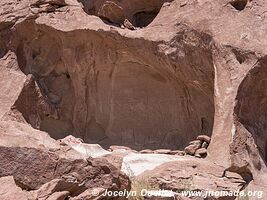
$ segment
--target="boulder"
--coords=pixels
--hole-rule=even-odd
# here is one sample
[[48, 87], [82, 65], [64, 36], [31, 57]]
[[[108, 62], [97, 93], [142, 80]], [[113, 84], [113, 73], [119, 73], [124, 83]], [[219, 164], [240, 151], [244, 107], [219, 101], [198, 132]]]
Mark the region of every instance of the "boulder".
[[63, 179], [55, 179], [51, 181], [46, 183], [36, 190], [30, 191], [30, 195], [32, 199], [38, 199], [55, 198], [57, 195], [59, 199], [61, 196], [65, 197], [71, 194], [79, 193], [82, 188], [80, 187], [78, 183], [72, 182], [67, 181]]
[[210, 136], [204, 135], [200, 135], [196, 138], [199, 140], [204, 141], [202, 142], [207, 142], [209, 144], [211, 139]]
[[54, 179], [63, 179], [63, 181], [57, 180], [44, 186], [46, 189], [41, 189], [39, 190], [48, 192], [52, 190], [56, 187], [67, 187], [61, 191], [66, 191], [66, 188], [76, 188], [75, 191], [68, 190], [73, 194], [78, 191], [93, 187], [100, 187], [111, 189], [129, 189], [129, 180], [125, 175], [121, 174], [119, 170], [103, 159], [95, 159], [89, 158], [86, 160], [79, 159], [73, 160], [59, 157], [58, 154], [50, 151], [30, 148], [10, 147], [0, 147], [0, 157], [1, 161], [0, 166], [0, 176], [13, 176], [15, 181], [25, 189], [30, 190], [38, 189], [39, 188], [46, 183], [51, 181]]
[[[212, 162], [201, 159], [196, 159], [193, 157], [189, 157], [185, 160], [182, 160], [169, 162], [161, 165], [152, 170], [146, 172], [141, 174], [135, 179], [136, 183], [134, 184], [144, 184], [144, 179], [147, 188], [159, 188], [162, 190], [166, 190], [170, 191], [177, 192], [176, 197], [178, 199], [183, 199], [181, 192], [184, 191], [229, 191], [233, 192], [242, 189], [246, 184], [242, 177], [235, 173], [230, 176], [229, 174], [225, 175], [223, 167], [217, 165]], [[223, 196], [216, 196], [212, 195], [208, 198], [213, 199], [223, 199]], [[189, 197], [185, 195], [184, 199], [188, 199]], [[199, 197], [200, 200], [202, 200], [205, 198]], [[158, 198], [152, 198], [153, 200]]]
[[191, 145], [201, 146], [203, 142], [201, 140], [197, 139], [198, 140], [194, 140], [188, 143]]
[[197, 150], [196, 151], [194, 155], [197, 157], [206, 157], [207, 153], [207, 149], [203, 148], [201, 148]]
[[119, 4], [112, 1], [107, 1], [102, 4], [97, 13], [98, 16], [111, 22], [119, 24], [123, 23], [123, 22], [125, 18], [124, 11], [122, 7]]
[[26, 192], [24, 192], [20, 187], [19, 188], [15, 182], [13, 177], [11, 176], [5, 176], [1, 177], [0, 178], [0, 199], [3, 200], [28, 200]]

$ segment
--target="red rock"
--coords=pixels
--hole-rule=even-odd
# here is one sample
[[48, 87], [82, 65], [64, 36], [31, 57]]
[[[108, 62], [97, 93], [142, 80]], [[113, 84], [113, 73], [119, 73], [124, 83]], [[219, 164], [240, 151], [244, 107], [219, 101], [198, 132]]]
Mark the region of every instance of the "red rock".
[[108, 20], [114, 23], [123, 23], [123, 22], [125, 18], [124, 11], [122, 7], [118, 4], [114, 2], [110, 1], [107, 1], [102, 4], [97, 13], [98, 16]]
[[169, 153], [172, 155], [181, 155], [181, 156], [185, 155], [185, 152], [180, 150], [173, 150]]
[[199, 148], [201, 149], [196, 150], [195, 155], [197, 157], [205, 157], [207, 154], [207, 149], [203, 148]]
[[197, 149], [199, 149], [199, 146], [195, 145], [190, 145], [188, 146], [184, 149], [185, 153], [189, 154], [190, 155], [194, 155]]
[[200, 147], [201, 149], [202, 142], [199, 140], [193, 140], [195, 141], [191, 141], [189, 144], [189, 146], [188, 146], [184, 149], [185, 153], [189, 154], [190, 155], [194, 155], [197, 149], [198, 150]]
[[154, 153], [163, 154], [170, 154], [171, 152], [171, 150], [169, 149], [158, 149], [154, 151]]
[[[263, 176], [266, 171], [267, 152], [266, 147], [267, 136], [266, 103], [266, 71], [267, 62], [266, 33], [267, 15], [266, 11], [267, 1], [224, 0], [220, 1], [201, 0], [197, 1], [175, 1], [163, 5], [165, 0], [130, 1], [126, 0], [78, 0], [0, 0], [0, 146], [11, 149], [0, 153], [5, 162], [1, 164], [4, 168], [1, 173], [11, 175], [13, 161], [20, 171], [14, 173], [14, 178], [24, 182], [27, 176], [26, 187], [36, 188], [55, 178], [51, 174], [52, 167], [66, 159], [66, 164], [62, 163], [62, 168], [71, 168], [76, 172], [83, 169], [80, 165], [86, 165], [86, 161], [81, 161], [81, 155], [73, 150], [62, 147], [46, 134], [36, 129], [47, 132], [52, 138], [59, 139], [71, 134], [89, 143], [96, 143], [106, 147], [114, 144], [126, 146], [135, 149], [183, 149], [187, 143], [196, 137], [195, 133], [212, 134], [208, 150], [208, 159], [229, 170], [245, 175], [248, 183], [253, 178], [256, 187], [265, 186]], [[101, 185], [110, 185], [113, 176], [97, 182]], [[196, 177], [194, 184], [207, 183], [200, 177]], [[126, 20], [130, 30], [118, 27]], [[34, 161], [36, 168], [30, 169], [26, 162]], [[93, 177], [101, 171], [99, 166], [94, 169]], [[223, 188], [228, 182], [216, 179]], [[38, 169], [48, 177], [39, 176]], [[24, 171], [23, 167], [29, 170], [30, 174]], [[190, 147], [192, 153], [196, 147]], [[12, 161], [13, 156], [18, 159]], [[101, 20], [98, 16], [106, 19]]]
[[209, 143], [205, 142], [203, 142], [201, 147], [204, 148], [206, 148], [207, 149], [209, 145]]
[[73, 198], [70, 198], [70, 200], [79, 200], [83, 199], [94, 200], [100, 199], [103, 194], [104, 194], [105, 190], [106, 189], [100, 188], [92, 188], [88, 189], [82, 193], [78, 196]]
[[194, 140], [188, 143], [191, 145], [202, 145], [202, 141], [200, 140]]
[[202, 141], [205, 142], [210, 143], [211, 138], [209, 136], [205, 135], [199, 135], [197, 138], [197, 139]]
[[16, 184], [12, 176], [8, 176], [4, 177], [1, 177], [0, 180], [0, 199], [3, 200], [28, 200], [26, 192], [22, 191], [22, 189], [16, 185]]
[[[192, 159], [189, 159], [181, 161], [175, 161], [166, 163], [152, 170], [144, 172], [138, 176], [135, 180], [138, 183], [139, 180], [142, 184], [142, 180], [146, 180], [146, 185], [152, 185], [156, 188], [159, 187], [162, 189], [176, 191], [185, 191], [183, 190], [192, 191], [235, 191], [241, 189], [245, 184], [243, 179], [236, 174], [233, 178], [224, 176], [224, 167], [215, 164], [209, 161], [206, 161], [202, 159], [197, 159], [193, 157], [188, 157]], [[219, 199], [224, 197], [216, 197]], [[181, 199], [178, 196], [177, 199]]]
[[[89, 158], [85, 160], [78, 159], [74, 160], [64, 158], [60, 158], [58, 154], [48, 151], [28, 148], [10, 147], [0, 147], [0, 176], [8, 176], [13, 175], [16, 182], [22, 185], [26, 189], [31, 189], [29, 190], [37, 189], [44, 184], [52, 180], [61, 178], [67, 182], [75, 183], [72, 187], [80, 188], [87, 187], [96, 187], [100, 186], [104, 188], [129, 189], [129, 181], [127, 177], [119, 172], [120, 171], [103, 159], [93, 159]], [[66, 187], [71, 187], [63, 182], [56, 182], [54, 188], [60, 183]]]
[[108, 148], [112, 151], [119, 150], [123, 149], [121, 150], [127, 150], [132, 151], [132, 149], [128, 147], [124, 146], [113, 145]]
[[155, 152], [153, 150], [149, 149], [144, 149], [146, 150], [141, 150], [140, 153], [147, 154], [153, 154]]
[[67, 191], [64, 191], [60, 192], [56, 192], [51, 195], [47, 198], [45, 199], [48, 200], [64, 200], [69, 196], [69, 192]]

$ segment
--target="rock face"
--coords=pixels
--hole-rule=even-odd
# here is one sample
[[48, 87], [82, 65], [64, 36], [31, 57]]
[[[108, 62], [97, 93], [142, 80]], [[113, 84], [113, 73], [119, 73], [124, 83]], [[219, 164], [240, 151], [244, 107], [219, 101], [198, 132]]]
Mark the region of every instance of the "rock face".
[[[142, 184], [146, 186], [146, 189], [150, 189], [150, 190], [158, 188], [173, 191], [175, 196], [179, 199], [208, 199], [235, 199], [231, 197], [227, 197], [212, 195], [208, 197], [204, 197], [204, 191], [229, 191], [236, 191], [242, 188], [246, 183], [240, 175], [235, 173], [229, 172], [225, 172], [223, 167], [217, 166], [209, 162], [201, 160], [181, 160], [167, 163], [160, 166], [152, 170], [138, 176], [139, 177], [135, 180], [135, 184]], [[203, 191], [203, 196], [195, 197], [189, 197], [184, 192], [193, 191]], [[149, 198], [155, 200], [158, 198]]]
[[[71, 180], [78, 185], [82, 185], [80, 189], [96, 187], [112, 188], [113, 181], [117, 181], [119, 185], [125, 184], [127, 190], [127, 183], [123, 179], [127, 180], [128, 179], [122, 176], [117, 169], [104, 160], [99, 160], [95, 159], [91, 160], [87, 159], [87, 161], [77, 159], [73, 161], [66, 159], [60, 159], [55, 153], [42, 151], [40, 150], [24, 148], [15, 148], [1, 147], [0, 157], [2, 161], [0, 165], [0, 176], [13, 176], [16, 182], [22, 185], [23, 188], [29, 190], [38, 189], [42, 185], [56, 178], [62, 178], [67, 180]], [[119, 189], [118, 187], [113, 189]]]
[[[1, 192], [0, 197], [5, 199], [15, 199], [23, 196], [31, 196], [31, 199], [41, 199], [45, 197], [49, 199], [65, 199], [70, 196], [75, 197], [80, 195], [88, 189], [99, 188], [118, 191], [119, 190], [129, 190], [130, 186], [128, 178], [124, 175], [120, 173], [120, 171], [110, 164], [104, 159], [90, 159], [84, 160], [80, 159], [72, 160], [59, 157], [57, 153], [53, 152], [48, 152], [36, 149], [24, 148], [0, 147], [1, 151], [0, 156], [1, 160], [0, 169], [0, 177], [8, 177], [13, 176], [16, 183], [12, 185], [18, 185], [20, 188], [16, 189], [17, 187], [11, 185], [9, 189], [0, 188]], [[5, 180], [9, 180], [10, 184], [12, 184], [11, 180], [7, 178], [1, 178], [0, 182], [4, 184]], [[31, 191], [28, 193], [24, 192], [20, 189]], [[4, 190], [10, 191], [7, 194]], [[14, 189], [13, 193], [10, 192]]]
[[[112, 33], [120, 30], [106, 31], [110, 28], [91, 16], [87, 16], [81, 9], [65, 6], [61, 7], [55, 6], [58, 12], [46, 14], [42, 12], [33, 16], [38, 19], [23, 21], [15, 25], [16, 29], [13, 33], [15, 39], [10, 39], [10, 53], [15, 54], [18, 64], [17, 72], [29, 75], [18, 98], [14, 103], [11, 112], [20, 112], [24, 119], [35, 128], [48, 132], [52, 137], [58, 139], [71, 134], [81, 138], [87, 143], [98, 143], [104, 146], [115, 145], [126, 145], [136, 149], [153, 148], [169, 148], [174, 149], [181, 148], [193, 137], [200, 133], [206, 133], [211, 134], [212, 130], [214, 113], [213, 91], [214, 81], [214, 72], [210, 47], [211, 37], [206, 34], [200, 33], [185, 26], [181, 26], [180, 35], [166, 42], [145, 40], [131, 37], [124, 37], [118, 33]], [[87, 31], [75, 30], [77, 14], [84, 23], [92, 18], [98, 24], [95, 30]], [[55, 20], [65, 16], [69, 18], [57, 24], [51, 18], [52, 14]], [[73, 15], [64, 15], [65, 9], [70, 9]], [[62, 25], [66, 31], [60, 31]], [[66, 27], [64, 23], [72, 24]], [[182, 38], [188, 36], [188, 41]], [[142, 31], [138, 34], [142, 36]], [[48, 2], [49, 5], [55, 5]]]
[[95, 0], [91, 1], [85, 0], [79, 0], [83, 6], [85, 12], [90, 15], [94, 15], [98, 16], [107, 22], [112, 23], [116, 25], [124, 24], [125, 20], [129, 21], [133, 25], [137, 27], [145, 27], [151, 23], [158, 14], [164, 2], [170, 2], [173, 0], [146, 0], [148, 1], [136, 0], [131, 1], [123, 0]]
[[0, 187], [1, 195], [0, 195], [2, 200], [28, 200], [26, 192], [23, 192], [22, 189], [17, 186], [12, 176], [8, 176], [6, 177], [1, 177], [0, 180]]
[[[146, 153], [183, 154], [177, 150], [183, 150], [189, 142], [197, 138], [202, 143], [194, 142], [185, 150], [189, 154], [199, 156], [208, 154], [206, 160], [189, 157], [195, 162], [209, 162], [221, 167], [225, 172], [238, 173], [246, 183], [243, 188], [256, 188], [265, 183], [267, 153], [266, 118], [265, 110], [266, 106], [267, 28], [267, 2], [263, 0], [222, 0], [218, 1], [202, 0], [146, 0], [108, 0], [1, 0], [0, 6], [0, 156], [6, 161], [1, 164], [0, 176], [7, 177], [13, 176], [15, 183], [22, 182], [19, 187], [37, 190], [43, 185], [67, 174], [64, 170], [57, 172], [57, 166], [73, 166], [69, 169], [74, 172], [85, 170], [83, 180], [87, 177], [98, 177], [93, 186], [100, 191], [112, 185], [111, 179], [116, 182], [122, 175], [106, 163], [102, 172], [101, 164], [92, 164], [98, 161], [88, 157], [97, 147], [111, 161], [113, 156], [97, 145], [107, 148], [121, 146]], [[75, 147], [62, 146], [53, 139], [61, 139], [71, 134], [87, 143]], [[57, 190], [51, 198], [59, 199], [72, 194], [71, 190]], [[39, 168], [46, 175], [35, 182], [32, 181]], [[112, 169], [107, 178], [108, 184], [101, 182], [107, 168]], [[85, 187], [83, 192], [76, 195], [89, 196], [93, 192]], [[37, 168], [29, 168], [26, 161], [36, 163]], [[121, 165], [121, 155], [118, 155], [115, 165]], [[38, 157], [47, 162], [42, 166]], [[18, 175], [12, 165], [21, 170]], [[225, 183], [230, 184], [231, 180], [226, 179]], [[28, 175], [24, 168], [32, 172]], [[12, 180], [7, 178], [8, 182], [13, 185]], [[226, 177], [220, 175], [220, 181]], [[87, 167], [93, 170], [86, 171]], [[164, 157], [173, 155], [160, 155]], [[90, 153], [85, 152], [90, 148]], [[19, 192], [14, 186], [14, 191]]]

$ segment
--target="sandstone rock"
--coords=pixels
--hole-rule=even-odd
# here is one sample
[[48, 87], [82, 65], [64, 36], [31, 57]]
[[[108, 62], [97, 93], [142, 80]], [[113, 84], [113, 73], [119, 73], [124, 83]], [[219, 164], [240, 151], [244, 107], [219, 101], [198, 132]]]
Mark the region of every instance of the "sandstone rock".
[[143, 149], [145, 150], [141, 150], [140, 153], [145, 154], [153, 154], [155, 152], [153, 150], [149, 149]]
[[121, 153], [121, 152], [114, 152], [111, 154], [107, 154], [102, 156], [102, 158], [106, 159], [107, 161], [113, 165], [118, 169], [121, 169], [122, 167], [123, 157], [127, 155], [128, 153], [129, 152], [124, 153], [126, 152]]
[[67, 182], [66, 180], [60, 179], [55, 179], [41, 186], [38, 190], [32, 191], [30, 193], [32, 199], [38, 199], [55, 198], [55, 200], [58, 195], [59, 197], [57, 198], [64, 197], [65, 197], [72, 193], [73, 194], [74, 194], [80, 190], [81, 190], [81, 187], [77, 184], [79, 183]]
[[203, 142], [201, 146], [201, 148], [206, 148], [207, 149], [209, 145], [209, 143], [205, 142]]
[[128, 147], [124, 146], [121, 146], [113, 145], [108, 148], [112, 151], [119, 150], [125, 150], [132, 151], [132, 149]]
[[83, 140], [79, 138], [75, 138], [74, 136], [70, 135], [62, 139], [59, 139], [60, 144], [63, 145], [69, 145], [69, 146], [83, 143]]
[[127, 178], [123, 175], [113, 166], [103, 159], [98, 159], [78, 160], [69, 160], [64, 158], [60, 158], [56, 153], [34, 149], [29, 148], [1, 147], [0, 156], [1, 160], [0, 167], [0, 176], [6, 176], [13, 175], [16, 182], [22, 185], [26, 189], [37, 189], [44, 184], [54, 179], [62, 177], [66, 182], [70, 182], [78, 184], [79, 188], [97, 187], [100, 186], [104, 188], [114, 188], [118, 189], [123, 188], [129, 188], [129, 183]]
[[161, 154], [146, 154], [134, 153], [130, 153], [123, 157], [123, 161], [121, 169], [125, 174], [132, 178], [136, 177], [137, 176], [147, 170], [151, 170], [165, 163], [173, 161], [175, 161], [184, 160], [189, 159], [184, 156], [177, 156]]
[[192, 143], [184, 149], [185, 153], [189, 154], [190, 155], [194, 155], [197, 150], [201, 147], [201, 142], [196, 141], [192, 141], [194, 142]]
[[69, 193], [70, 192], [64, 191], [60, 192], [56, 192], [51, 195], [47, 198], [45, 199], [48, 200], [64, 200], [68, 197]]
[[28, 200], [26, 192], [22, 191], [22, 189], [16, 185], [16, 184], [12, 176], [8, 176], [4, 177], [1, 177], [0, 180], [0, 199], [3, 200]]
[[30, 0], [31, 4], [31, 5], [35, 5], [39, 6], [43, 4], [59, 5], [61, 6], [66, 5], [66, 4], [65, 0]]
[[79, 200], [83, 199], [90, 200], [96, 200], [101, 199], [102, 194], [105, 192], [105, 189], [101, 188], [90, 188], [92, 189], [88, 189], [82, 193], [78, 196], [73, 198], [70, 198], [70, 200]]
[[[125, 36], [131, 33], [127, 30], [112, 27], [117, 31], [110, 31], [110, 26], [105, 25], [95, 17], [86, 15], [79, 6], [66, 6], [69, 11], [46, 13], [36, 13], [36, 20], [25, 21], [21, 16], [22, 23], [16, 23], [16, 29], [14, 37], [19, 39], [10, 42], [16, 51], [18, 69], [27, 74], [35, 74], [24, 87], [24, 92], [19, 96], [13, 112], [21, 113], [22, 117], [35, 128], [48, 132], [55, 140], [71, 134], [77, 138], [81, 138], [87, 143], [98, 143], [105, 148], [114, 144], [128, 146], [138, 150], [148, 148], [154, 149], [167, 148], [183, 149], [184, 145], [197, 136], [191, 133], [201, 132], [200, 127], [211, 134], [214, 109], [211, 102], [206, 99], [213, 99], [213, 65], [208, 46], [210, 41], [203, 36], [187, 27], [182, 28], [188, 30], [187, 34], [192, 33], [196, 39], [195, 43], [200, 45], [192, 45], [198, 55], [186, 54], [186, 58], [172, 58], [172, 55], [167, 53], [170, 46], [167, 41], [158, 42], [152, 38], [143, 43], [142, 29], [138, 35], [138, 44], [134, 42], [134, 36]], [[133, 18], [126, 16], [133, 25], [141, 24], [149, 18], [155, 6], [158, 10], [165, 1], [137, 1], [133, 3], [128, 1], [121, 2], [126, 10], [137, 10], [133, 12], [125, 11], [130, 15], [138, 14]], [[193, 65], [201, 66], [206, 74], [189, 67], [185, 60], [197, 60]], [[178, 117], [178, 113], [188, 113], [187, 106], [180, 106], [185, 102], [192, 111], [182, 119]], [[172, 69], [177, 68], [182, 69], [182, 73], [174, 73], [166, 74], [166, 68]], [[97, 12], [104, 1], [96, 1], [93, 7], [88, 6]], [[189, 48], [186, 41], [181, 41], [182, 47], [179, 56]], [[197, 87], [185, 84], [196, 80], [202, 87], [194, 91]], [[191, 96], [199, 96], [194, 101], [184, 100], [189, 98], [186, 94], [192, 92]], [[126, 44], [132, 47], [124, 54], [120, 53]], [[140, 51], [144, 45], [152, 51]], [[93, 30], [95, 31], [70, 31], [76, 29]], [[115, 36], [115, 40], [110, 40], [106, 35]], [[185, 74], [190, 74], [189, 80], [184, 80]], [[150, 106], [146, 101], [147, 97], [151, 97]], [[172, 107], [177, 107], [176, 115], [172, 111]], [[89, 66], [95, 65], [94, 74]], [[28, 13], [27, 7], [20, 12]], [[205, 65], [200, 58], [205, 57]], [[91, 80], [84, 85], [83, 80]], [[176, 64], [180, 62], [183, 63], [181, 67]], [[182, 84], [177, 84], [177, 80], [181, 80]], [[83, 28], [75, 27], [84, 24]], [[167, 136], [162, 141], [162, 135]], [[147, 112], [152, 116], [146, 117]], [[100, 87], [96, 91], [96, 84]], [[59, 30], [67, 28], [64, 32]], [[78, 18], [82, 23], [77, 23]], [[69, 30], [72, 36], [68, 36]], [[95, 79], [96, 75], [101, 79]], [[68, 18], [64, 17], [67, 12]], [[76, 48], [77, 52], [71, 51]], [[97, 54], [101, 51], [103, 55]], [[91, 23], [96, 25], [91, 27]], [[91, 43], [95, 48], [91, 48]], [[148, 68], [143, 66], [152, 66]], [[137, 113], [132, 112], [134, 109]], [[113, 99], [116, 103], [112, 103]]]
[[172, 155], [177, 155], [184, 156], [185, 154], [185, 152], [180, 150], [173, 150], [169, 153]]
[[135, 29], [133, 26], [144, 27], [150, 24], [157, 15], [161, 8], [164, 2], [170, 2], [173, 0], [149, 0], [145, 1], [137, 0], [130, 2], [126, 0], [119, 1], [111, 0], [94, 0], [89, 2], [85, 0], [78, 0], [82, 3], [84, 11], [89, 14], [98, 16], [108, 20], [108, 21], [113, 23], [120, 24], [124, 23], [125, 18], [129, 20], [128, 22], [132, 24], [125, 26], [131, 30]]
[[163, 154], [170, 154], [171, 152], [171, 150], [169, 149], [158, 149], [154, 151], [154, 153]]
[[[139, 175], [136, 181], [147, 180], [146, 185], [152, 185], [156, 188], [181, 192], [185, 190], [188, 191], [235, 191], [240, 189], [246, 184], [240, 176], [239, 178], [237, 173], [234, 178], [224, 176], [224, 168], [220, 166], [216, 165], [209, 161], [201, 160], [195, 160], [192, 156], [191, 159], [177, 161], [166, 163], [152, 170]], [[212, 196], [208, 198], [220, 199], [224, 197], [216, 197]], [[177, 196], [178, 200], [181, 197]], [[199, 199], [205, 199], [200, 197]]]
[[201, 149], [196, 150], [195, 155], [196, 157], [200, 156], [201, 157], [206, 157], [207, 153], [207, 149], [203, 148], [199, 148]]
[[[252, 188], [260, 188], [265, 185], [263, 177], [266, 172], [266, 108], [266, 34], [267, 4], [265, 0], [239, 1], [222, 0], [218, 1], [203, 0], [193, 1], [174, 1], [168, 5], [161, 7], [165, 1], [120, 0], [116, 1], [97, 0], [93, 1], [80, 0], [84, 8], [74, 0], [66, 0], [66, 5], [58, 3], [63, 1], [1, 0], [0, 5], [0, 130], [1, 144], [7, 148], [30, 147], [25, 153], [17, 151], [25, 157], [32, 157], [32, 148], [47, 152], [70, 159], [69, 150], [62, 151], [61, 147], [45, 134], [32, 128], [44, 131], [57, 140], [71, 134], [89, 143], [97, 143], [106, 148], [113, 144], [127, 146], [136, 149], [184, 149], [185, 145], [197, 137], [196, 133], [204, 133], [212, 137], [208, 150], [208, 159], [230, 171], [239, 173], [245, 179], [255, 183]], [[106, 2], [112, 2], [120, 7], [115, 14], [106, 12], [109, 18], [128, 19], [133, 26], [144, 28], [133, 31], [122, 29], [105, 19], [106, 24], [96, 16]], [[5, 151], [0, 156], [10, 160], [17, 150]], [[203, 177], [194, 178], [194, 184], [207, 183], [214, 184]], [[217, 181], [221, 187], [228, 187], [229, 181], [221, 179]], [[145, 166], [149, 168], [150, 159], [145, 157]], [[132, 163], [142, 160], [137, 155]], [[76, 154], [70, 149], [72, 155], [80, 158], [80, 154]], [[161, 163], [157, 160], [156, 164], [152, 162], [153, 166]], [[49, 157], [40, 155], [44, 159]], [[43, 167], [38, 165], [42, 172]]]
[[123, 23], [125, 17], [124, 15], [124, 11], [122, 7], [118, 4], [114, 2], [110, 1], [107, 1], [103, 3], [99, 9], [97, 14], [98, 16], [108, 20], [111, 22], [119, 24]]
[[209, 145], [211, 138], [209, 136], [205, 135], [200, 135], [196, 138], [199, 140], [204, 141], [202, 142], [207, 142]]
[[83, 140], [79, 138], [75, 138], [75, 137], [71, 135], [59, 140], [60, 144], [64, 146], [65, 145], [69, 146], [70, 147], [81, 154], [83, 157], [84, 158], [92, 157], [94, 158], [109, 154], [110, 152], [103, 149], [100, 145], [96, 144], [87, 144], [83, 143]]
[[123, 23], [124, 27], [125, 27], [131, 30], [135, 30], [136, 29], [128, 19], [125, 19]]
[[202, 141], [200, 140], [194, 140], [188, 143], [191, 145], [195, 145], [199, 146], [200, 145], [201, 146], [202, 145]]

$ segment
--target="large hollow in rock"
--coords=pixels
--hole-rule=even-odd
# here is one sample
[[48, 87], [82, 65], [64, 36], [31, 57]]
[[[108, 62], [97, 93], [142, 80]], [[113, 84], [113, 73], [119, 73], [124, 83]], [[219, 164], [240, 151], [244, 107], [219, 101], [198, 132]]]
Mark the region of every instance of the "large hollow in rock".
[[[138, 149], [149, 148], [153, 149], [160, 148], [181, 149], [199, 134], [206, 134], [211, 135], [213, 126], [214, 108], [213, 94], [214, 74], [211, 52], [204, 43], [209, 40], [208, 36], [199, 34], [195, 32], [183, 33], [199, 39], [199, 46], [187, 44], [179, 37], [174, 40], [172, 44], [180, 45], [179, 52], [173, 52], [166, 48], [173, 49], [167, 45], [163, 46], [154, 42], [139, 41], [128, 39], [118, 36], [111, 36], [87, 31], [75, 31], [67, 33], [58, 32], [49, 28], [26, 23], [17, 27], [18, 35], [23, 40], [18, 44], [17, 53], [20, 66], [24, 74], [32, 74], [36, 83], [31, 90], [37, 87], [37, 93], [26, 92], [26, 96], [21, 95], [21, 106], [15, 105], [23, 114], [26, 120], [36, 128], [47, 132], [54, 138], [58, 139], [70, 134], [83, 139], [88, 143], [98, 143], [106, 147], [113, 145], [123, 145]], [[27, 102], [33, 102], [35, 110], [24, 109]], [[37, 123], [33, 124], [30, 119], [38, 119]], [[123, 48], [127, 42], [127, 49]], [[168, 56], [165, 52], [172, 52]]]

